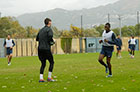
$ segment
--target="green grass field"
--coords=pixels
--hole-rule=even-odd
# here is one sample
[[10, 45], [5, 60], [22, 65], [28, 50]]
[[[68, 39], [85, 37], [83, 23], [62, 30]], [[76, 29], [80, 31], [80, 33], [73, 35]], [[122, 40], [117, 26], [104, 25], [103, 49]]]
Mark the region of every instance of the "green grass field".
[[[7, 59], [5, 58], [0, 58], [0, 92], [140, 92], [140, 53], [136, 52], [135, 58], [131, 59], [127, 52], [123, 52], [122, 54], [123, 58], [118, 60], [115, 56], [115, 52], [112, 59], [113, 73], [113, 77], [111, 78], [107, 78], [105, 77], [106, 75], [104, 67], [100, 65], [97, 61], [97, 60], [99, 53], [78, 54], [58, 55], [54, 55], [55, 61], [55, 66], [53, 76], [55, 76], [57, 80], [57, 82], [53, 82], [39, 83], [39, 74], [40, 62], [37, 57], [21, 57], [13, 58], [11, 66], [7, 66]], [[47, 66], [45, 70], [45, 74], [44, 76], [46, 80], [47, 78], [48, 63], [47, 63]]]

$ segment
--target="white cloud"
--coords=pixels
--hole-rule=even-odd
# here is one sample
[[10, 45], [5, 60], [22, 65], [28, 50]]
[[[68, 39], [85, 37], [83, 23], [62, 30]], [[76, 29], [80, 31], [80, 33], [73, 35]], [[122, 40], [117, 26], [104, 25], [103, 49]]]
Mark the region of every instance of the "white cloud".
[[45, 11], [56, 8], [61, 8], [69, 10], [76, 10], [84, 8], [89, 8], [96, 7], [100, 5], [104, 5], [110, 3], [112, 3], [119, 0], [0, 0], [0, 11], [4, 16], [6, 15], [15, 16], [26, 13], [34, 12], [38, 12]]

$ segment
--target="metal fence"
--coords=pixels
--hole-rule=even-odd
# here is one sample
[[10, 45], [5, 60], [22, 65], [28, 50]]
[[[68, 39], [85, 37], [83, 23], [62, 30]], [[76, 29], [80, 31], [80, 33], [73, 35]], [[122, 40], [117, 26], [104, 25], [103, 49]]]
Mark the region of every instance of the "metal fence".
[[85, 38], [86, 46], [86, 51], [87, 53], [92, 52], [90, 53], [96, 52], [100, 52], [102, 47], [102, 46], [103, 45], [99, 44], [99, 40], [102, 38]]
[[[86, 47], [87, 48], [85, 48], [87, 53], [100, 52], [102, 47], [102, 44], [99, 44], [99, 40], [102, 38], [97, 38], [87, 37], [89, 38], [85, 38], [85, 40], [86, 44], [85, 42]], [[122, 51], [127, 51], [128, 49], [128, 40], [131, 39], [127, 37], [123, 37], [122, 40], [123, 44], [122, 49]], [[137, 44], [136, 45], [136, 51], [138, 51], [140, 47], [140, 43], [139, 42], [140, 38], [138, 37], [136, 37]], [[114, 50], [116, 51], [116, 45]]]

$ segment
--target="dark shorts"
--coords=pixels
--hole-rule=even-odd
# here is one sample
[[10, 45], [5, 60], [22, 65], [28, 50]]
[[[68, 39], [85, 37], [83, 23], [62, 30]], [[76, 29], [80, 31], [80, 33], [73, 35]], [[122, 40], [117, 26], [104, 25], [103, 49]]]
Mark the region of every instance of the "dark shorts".
[[101, 50], [100, 54], [102, 54], [107, 57], [111, 58], [112, 56], [113, 50], [114, 52], [114, 47], [112, 46], [102, 46], [102, 50]]
[[130, 45], [129, 48], [131, 50], [135, 50], [135, 45]]
[[12, 52], [12, 49], [8, 48], [6, 50], [6, 55], [8, 55], [12, 54], [13, 50]]
[[129, 44], [128, 48], [131, 49], [131, 45]]
[[53, 60], [53, 56], [50, 50], [38, 50], [38, 56], [40, 60], [40, 61], [44, 61], [48, 60], [52, 62]]
[[117, 49], [118, 51], [121, 50], [121, 46], [118, 46]]

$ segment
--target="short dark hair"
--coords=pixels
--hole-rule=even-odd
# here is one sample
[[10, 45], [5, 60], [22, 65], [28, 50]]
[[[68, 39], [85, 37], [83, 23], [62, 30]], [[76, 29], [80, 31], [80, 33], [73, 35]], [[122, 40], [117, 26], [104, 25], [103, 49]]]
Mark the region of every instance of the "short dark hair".
[[134, 38], [134, 35], [130, 36], [133, 38]]
[[46, 18], [44, 21], [44, 22], [47, 26], [50, 20], [51, 22], [51, 19], [50, 18]]
[[104, 24], [109, 26], [110, 29], [111, 25], [110, 23], [109, 23]]

